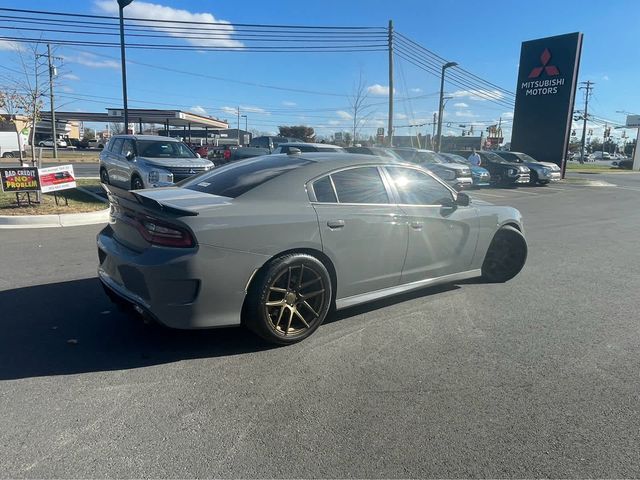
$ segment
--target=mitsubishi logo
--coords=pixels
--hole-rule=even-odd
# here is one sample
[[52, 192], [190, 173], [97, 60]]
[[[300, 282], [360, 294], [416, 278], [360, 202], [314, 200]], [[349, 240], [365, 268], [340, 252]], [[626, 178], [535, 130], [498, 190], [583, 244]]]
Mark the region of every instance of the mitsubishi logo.
[[557, 67], [553, 65], [548, 65], [551, 58], [551, 53], [547, 47], [540, 56], [541, 66], [533, 68], [528, 78], [538, 78], [542, 74], [543, 69], [548, 76], [555, 76], [560, 74], [560, 73]]
[[196, 172], [193, 168], [189, 170], [189, 174], [195, 174]]

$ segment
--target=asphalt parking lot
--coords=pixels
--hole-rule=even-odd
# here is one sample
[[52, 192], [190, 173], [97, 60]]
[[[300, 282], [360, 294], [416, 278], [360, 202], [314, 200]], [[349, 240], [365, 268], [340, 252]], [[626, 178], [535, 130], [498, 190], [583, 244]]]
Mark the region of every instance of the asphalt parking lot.
[[640, 174], [583, 175], [612, 185], [602, 187], [560, 184], [539, 188], [495, 189], [471, 193], [472, 197], [521, 209], [530, 250], [527, 266], [512, 282], [496, 285], [471, 282], [422, 291], [338, 313], [305, 342], [286, 348], [270, 348], [241, 329], [181, 332], [152, 327], [126, 317], [112, 307], [96, 281], [95, 235], [100, 226], [37, 230], [2, 230], [0, 234], [0, 477], [15, 477], [635, 477], [639, 476], [640, 316], [640, 261], [636, 251], [640, 234]]

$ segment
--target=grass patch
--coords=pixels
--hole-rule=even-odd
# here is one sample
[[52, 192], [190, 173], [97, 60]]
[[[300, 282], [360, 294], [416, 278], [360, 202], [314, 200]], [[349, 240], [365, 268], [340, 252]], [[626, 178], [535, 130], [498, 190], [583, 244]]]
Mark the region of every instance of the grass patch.
[[[80, 213], [96, 211], [105, 209], [108, 205], [78, 189], [71, 189], [60, 192], [59, 196], [60, 205], [56, 205], [53, 194], [42, 194], [42, 203], [29, 206], [18, 206], [16, 202], [16, 198], [14, 193], [8, 193], [0, 192], [0, 215], [40, 215], [70, 213]], [[100, 182], [97, 180], [82, 179], [77, 181], [78, 186], [85, 188], [94, 192], [101, 190]], [[64, 204], [64, 200], [60, 197], [63, 194], [68, 198], [68, 206]], [[35, 192], [31, 196], [33, 201], [36, 197]]]
[[602, 172], [604, 173], [614, 171], [620, 171], [620, 169], [616, 167], [612, 167], [607, 165], [596, 165], [573, 163], [567, 163], [566, 170], [578, 173], [583, 172], [593, 173]]

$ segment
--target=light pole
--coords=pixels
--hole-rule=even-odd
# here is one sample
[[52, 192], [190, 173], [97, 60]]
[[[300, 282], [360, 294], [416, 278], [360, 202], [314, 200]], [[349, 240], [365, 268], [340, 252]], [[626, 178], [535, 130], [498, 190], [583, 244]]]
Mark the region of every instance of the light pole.
[[245, 120], [245, 132], [248, 132], [248, 119], [247, 115], [241, 115]]
[[125, 48], [124, 25], [123, 9], [134, 0], [118, 0], [119, 10], [120, 32], [121, 63], [123, 96], [124, 116], [124, 129], [125, 133], [128, 133], [128, 111], [127, 90], [126, 67]]
[[457, 66], [459, 64], [455, 62], [447, 62], [442, 66], [441, 75], [440, 94], [438, 116], [437, 134], [436, 151], [439, 152], [441, 148], [442, 120], [444, 104], [444, 87], [445, 75], [446, 69]]

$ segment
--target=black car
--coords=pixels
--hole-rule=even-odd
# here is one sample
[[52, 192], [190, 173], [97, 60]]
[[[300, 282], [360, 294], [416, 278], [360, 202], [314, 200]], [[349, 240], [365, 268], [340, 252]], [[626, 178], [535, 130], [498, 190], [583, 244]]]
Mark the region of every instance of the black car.
[[281, 144], [284, 143], [301, 142], [303, 141], [292, 137], [270, 136], [259, 136], [251, 139], [249, 146], [259, 148], [268, 149], [269, 153], [275, 149]]
[[[490, 151], [482, 150], [477, 152], [481, 160], [480, 166], [488, 170], [491, 176], [491, 184], [494, 186], [513, 186], [530, 183], [530, 171], [528, 167], [507, 161], [495, 153]], [[463, 150], [447, 152], [462, 156], [467, 159], [474, 152]]]

